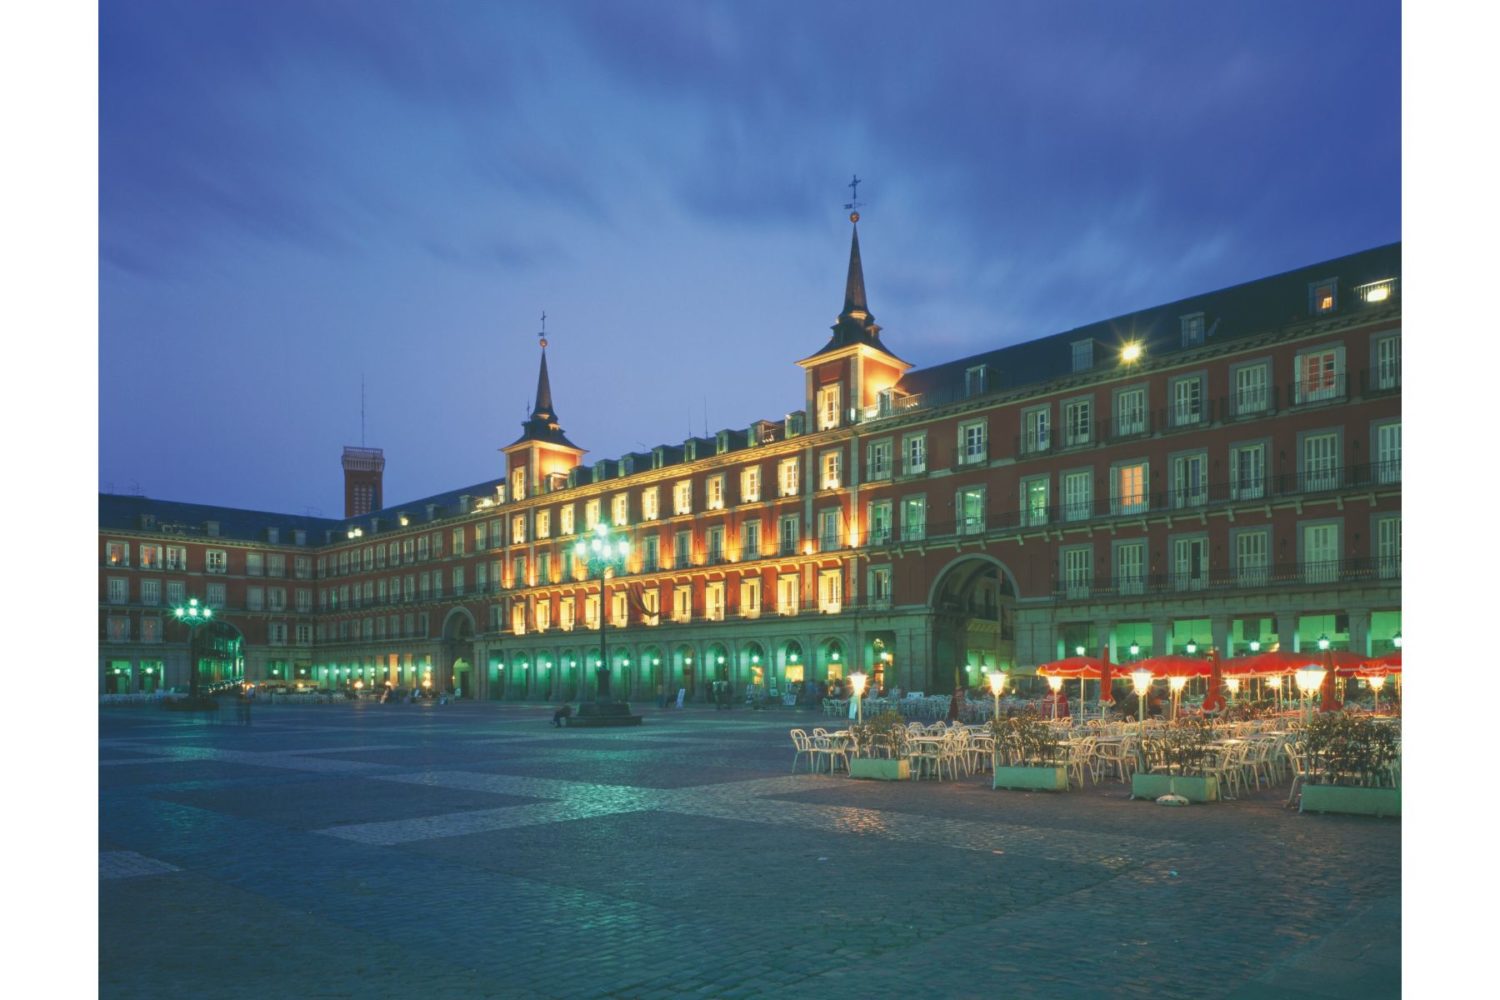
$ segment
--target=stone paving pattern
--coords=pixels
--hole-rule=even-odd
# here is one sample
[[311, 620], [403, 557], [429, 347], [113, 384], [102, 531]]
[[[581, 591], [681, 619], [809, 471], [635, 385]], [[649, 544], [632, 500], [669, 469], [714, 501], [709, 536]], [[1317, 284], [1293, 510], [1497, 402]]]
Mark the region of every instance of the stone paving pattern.
[[982, 776], [951, 782], [872, 782], [797, 773], [787, 730], [826, 723], [810, 713], [642, 709], [646, 725], [628, 730], [552, 729], [549, 708], [493, 704], [256, 706], [249, 726], [132, 707], [100, 711], [100, 995], [111, 997], [1035, 997], [1376, 998], [1400, 995], [1400, 821], [1298, 814], [1282, 808], [1284, 788], [1218, 804], [1173, 809], [1135, 800], [1117, 782], [1063, 794], [991, 790]]

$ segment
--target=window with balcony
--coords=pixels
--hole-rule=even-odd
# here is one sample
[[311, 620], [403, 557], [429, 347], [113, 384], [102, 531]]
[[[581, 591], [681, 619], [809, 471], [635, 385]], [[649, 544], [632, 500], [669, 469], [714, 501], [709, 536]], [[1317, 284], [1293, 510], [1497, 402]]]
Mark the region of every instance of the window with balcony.
[[1174, 379], [1171, 384], [1172, 400], [1172, 426], [1187, 426], [1201, 423], [1203, 415], [1202, 380], [1201, 376], [1185, 376]]
[[957, 521], [958, 533], [964, 535], [983, 534], [986, 529], [985, 505], [986, 487], [970, 487], [958, 491], [955, 498], [955, 508], [958, 514]]
[[761, 579], [757, 577], [741, 578], [739, 605], [741, 615], [748, 618], [758, 617], [761, 611]]
[[1234, 447], [1230, 450], [1230, 481], [1231, 499], [1238, 500], [1262, 499], [1266, 494], [1265, 445], [1259, 443]]
[[1085, 520], [1091, 516], [1092, 475], [1089, 470], [1065, 473], [1062, 478], [1063, 496], [1063, 519], [1069, 521]]
[[753, 560], [759, 558], [761, 554], [761, 520], [755, 519], [743, 521], [740, 528], [741, 538], [741, 558], [745, 560]]
[[1172, 463], [1172, 502], [1174, 507], [1180, 508], [1200, 506], [1206, 504], [1208, 498], [1207, 477], [1207, 457], [1205, 453], [1200, 452], [1191, 454], [1174, 456]]
[[1375, 466], [1373, 480], [1380, 484], [1393, 484], [1401, 482], [1401, 447], [1402, 425], [1400, 420], [1380, 424], [1375, 427], [1375, 446], [1374, 450]]
[[692, 601], [691, 584], [680, 584], [673, 587], [673, 621], [680, 623], [690, 622], [692, 618]]
[[892, 526], [892, 501], [888, 500], [872, 501], [868, 504], [868, 518], [869, 544], [875, 546], [887, 545], [891, 540]]
[[836, 614], [842, 611], [842, 569], [825, 569], [818, 572], [818, 597], [820, 613], [829, 614]]
[[1051, 448], [1050, 425], [1050, 407], [1039, 407], [1024, 411], [1022, 415], [1022, 427], [1021, 450], [1023, 454], [1033, 454], [1047, 451]]
[[870, 567], [867, 577], [867, 592], [869, 601], [872, 605], [881, 607], [889, 606], [892, 595], [892, 571], [889, 565]]
[[226, 586], [222, 583], [207, 583], [205, 587], [205, 602], [210, 608], [221, 609], [226, 605]]
[[1020, 500], [1022, 525], [1026, 527], [1034, 527], [1046, 525], [1049, 521], [1050, 489], [1049, 476], [1027, 477], [1021, 481], [1020, 488], [1021, 495]]
[[108, 541], [106, 545], [106, 565], [112, 567], [129, 567], [129, 543], [122, 541]]
[[568, 595], [561, 598], [559, 610], [559, 627], [564, 631], [572, 631], [575, 626], [575, 597]]
[[584, 502], [584, 531], [593, 531], [601, 521], [601, 500], [597, 498]]
[[1092, 440], [1092, 401], [1086, 399], [1068, 402], [1063, 406], [1065, 447], [1076, 447], [1090, 444]]
[[[526, 611], [526, 603], [524, 599], [517, 599], [513, 604], [511, 610], [511, 624], [512, 632], [516, 635], [523, 635], [527, 632]], [[591, 601], [597, 600], [590, 597]]]
[[660, 537], [656, 534], [650, 534], [645, 537], [643, 555], [642, 572], [656, 572], [660, 566]]
[[1401, 514], [1378, 517], [1376, 524], [1376, 555], [1378, 576], [1383, 579], [1398, 579], [1401, 575]]
[[690, 529], [676, 531], [674, 538], [674, 568], [684, 568], [691, 565], [691, 549], [692, 533]]
[[517, 589], [524, 588], [530, 585], [528, 574], [527, 558], [524, 554], [513, 556], [512, 563], [511, 586]]
[[840, 426], [841, 388], [837, 383], [820, 388], [817, 392], [816, 400], [819, 430], [833, 429]]
[[130, 635], [130, 618], [122, 616], [116, 617], [112, 616], [107, 619], [107, 634], [110, 641], [120, 642], [128, 640]]
[[1297, 355], [1295, 363], [1295, 402], [1308, 403], [1342, 398], [1344, 394], [1344, 376], [1343, 347], [1335, 346], [1304, 352]]
[[818, 519], [818, 538], [820, 551], [827, 552], [835, 551], [842, 546], [842, 519], [840, 509], [828, 509], [819, 512]]
[[186, 599], [185, 584], [180, 581], [168, 581], [166, 587], [166, 601], [168, 606], [174, 607], [182, 605]]
[[1148, 508], [1148, 465], [1144, 462], [1116, 465], [1113, 470], [1113, 506], [1116, 513], [1121, 514], [1144, 513]]
[[222, 574], [227, 572], [227, 553], [223, 550], [215, 550], [211, 549], [205, 551], [205, 572], [209, 573]]
[[1340, 485], [1341, 475], [1339, 437], [1336, 432], [1309, 434], [1302, 439], [1302, 485], [1304, 490], [1313, 491], [1335, 489]]
[[1234, 412], [1237, 417], [1267, 412], [1269, 404], [1269, 362], [1242, 365], [1234, 370]]
[[573, 504], [562, 505], [559, 511], [559, 532], [562, 537], [572, 536], [575, 532], [575, 508]]
[[628, 601], [626, 592], [621, 589], [610, 594], [610, 623], [612, 627], [624, 627], [628, 625]]
[[451, 550], [453, 555], [457, 556], [461, 556], [465, 554], [465, 549], [466, 541], [464, 527], [454, 527], [451, 531]]
[[[170, 571], [185, 571], [187, 566], [186, 551], [185, 547], [167, 546], [165, 550], [165, 568]], [[303, 561], [307, 557], [298, 557]]]
[[138, 549], [139, 559], [139, 565], [141, 569], [157, 570], [161, 569], [163, 561], [162, 554], [162, 546], [154, 544], [141, 544]]
[[892, 441], [888, 440], [873, 442], [867, 446], [866, 479], [870, 481], [885, 480], [891, 478]]
[[642, 490], [641, 496], [642, 514], [643, 520], [650, 521], [656, 520], [660, 517], [659, 492], [659, 487], [650, 487]]
[[1121, 597], [1144, 594], [1146, 574], [1145, 543], [1140, 541], [1117, 542], [1114, 547], [1114, 582], [1118, 593]]
[[799, 612], [800, 596], [800, 581], [798, 575], [794, 573], [780, 573], [777, 578], [777, 612], [782, 615], [795, 615]]
[[1115, 398], [1115, 438], [1145, 433], [1147, 426], [1146, 390], [1142, 388], [1134, 388], [1120, 391]]
[[1236, 583], [1242, 587], [1263, 587], [1269, 582], [1269, 565], [1270, 537], [1268, 529], [1243, 529], [1236, 534], [1234, 548]]
[[[416, 548], [418, 561], [426, 561], [430, 556], [430, 541], [428, 536], [424, 534], [417, 538], [417, 544]], [[522, 533], [519, 541], [524, 541], [524, 517], [519, 515], [516, 520], [520, 521], [522, 528]], [[341, 556], [341, 572], [343, 571], [342, 560], [342, 553]]]
[[1087, 598], [1090, 594], [1093, 574], [1092, 563], [1092, 548], [1088, 546], [1070, 546], [1060, 549], [1062, 582], [1065, 596], [1069, 599], [1078, 599]]
[[611, 520], [614, 527], [623, 527], [629, 525], [629, 499], [627, 493], [621, 493], [611, 497]]
[[716, 525], [708, 528], [705, 533], [705, 538], [708, 564], [715, 565], [725, 562], [725, 530], [723, 526]]
[[310, 613], [312, 609], [312, 591], [308, 588], [300, 588], [295, 591], [294, 601], [296, 610], [300, 613]]
[[778, 525], [779, 555], [796, 555], [798, 546], [800, 531], [800, 518], [797, 514], [780, 517]]
[[841, 485], [842, 451], [825, 451], [821, 457], [821, 466], [820, 488], [825, 490], [838, 489]]
[[[286, 592], [285, 588], [279, 587], [272, 587], [267, 589], [267, 606], [269, 610], [276, 611], [282, 611], [286, 610]], [[367, 599], [370, 585], [368, 582], [364, 585], [367, 589]]]
[[674, 515], [683, 515], [692, 513], [692, 484], [690, 480], [683, 480], [674, 484], [673, 491], [673, 509]]
[[107, 599], [109, 604], [128, 604], [128, 579], [123, 577], [110, 577], [107, 582]]
[[161, 581], [157, 579], [143, 579], [140, 584], [140, 599], [142, 604], [154, 606], [160, 604], [160, 593]]
[[1378, 338], [1374, 344], [1374, 388], [1381, 390], [1391, 390], [1401, 387], [1401, 338], [1399, 333]]
[[1340, 556], [1339, 535], [1339, 526], [1335, 521], [1302, 525], [1303, 582], [1311, 584], [1329, 584], [1337, 582]]
[[741, 481], [740, 486], [741, 490], [740, 499], [742, 503], [752, 503], [759, 502], [761, 498], [760, 466], [751, 466], [742, 469], [740, 475]]
[[962, 423], [959, 428], [959, 449], [960, 463], [966, 465], [984, 463], [987, 459], [987, 420], [976, 420]]
[[925, 496], [904, 497], [901, 504], [902, 522], [902, 540], [906, 542], [925, 540], [926, 511], [926, 503]]
[[778, 486], [779, 496], [783, 497], [796, 496], [800, 490], [800, 479], [799, 460], [795, 457], [781, 460], [778, 464]]
[[1206, 538], [1201, 536], [1178, 538], [1173, 541], [1173, 553], [1174, 557], [1173, 574], [1174, 588], [1178, 590], [1200, 590], [1206, 588], [1208, 577], [1208, 543]]
[[906, 435], [903, 439], [903, 474], [908, 476], [924, 473], [926, 469], [926, 434], [922, 433]]
[[705, 618], [710, 621], [723, 621], [725, 616], [725, 581], [710, 581], [705, 586]]

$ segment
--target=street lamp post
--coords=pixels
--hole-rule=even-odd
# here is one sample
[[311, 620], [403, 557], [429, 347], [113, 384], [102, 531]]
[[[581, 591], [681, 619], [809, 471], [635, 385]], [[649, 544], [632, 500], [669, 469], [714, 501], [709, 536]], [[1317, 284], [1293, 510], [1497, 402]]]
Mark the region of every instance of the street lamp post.
[[585, 564], [585, 572], [597, 572], [599, 577], [599, 664], [596, 670], [597, 688], [594, 700], [587, 697], [586, 683], [580, 694], [580, 704], [593, 700], [603, 704], [612, 703], [607, 656], [607, 626], [606, 587], [608, 578], [624, 567], [629, 551], [629, 543], [624, 539], [613, 540], [607, 524], [602, 520], [596, 523], [592, 537], [587, 540], [580, 539], [574, 547], [574, 557]]
[[627, 703], [614, 699], [611, 691], [609, 663], [607, 657], [607, 579], [624, 568], [629, 555], [629, 542], [623, 538], [612, 538], [609, 526], [602, 520], [596, 523], [590, 538], [579, 538], [573, 549], [574, 557], [584, 564], [585, 572], [597, 572], [599, 577], [599, 658], [597, 670], [595, 696], [590, 700], [584, 681], [580, 676], [579, 711], [568, 719], [568, 726], [611, 726], [640, 724], [642, 717], [630, 714]]
[[199, 665], [197, 659], [197, 638], [200, 627], [207, 624], [213, 619], [213, 610], [194, 596], [185, 604], [174, 607], [173, 611], [174, 619], [181, 623], [189, 629], [189, 698], [194, 701], [198, 698], [199, 688]]
[[861, 671], [856, 671], [849, 677], [856, 701], [856, 718], [857, 724], [862, 725], [862, 700], [868, 677]]
[[988, 674], [988, 681], [994, 700], [994, 713], [991, 720], [999, 720], [1000, 700], [1007, 679], [1005, 673], [997, 668]]

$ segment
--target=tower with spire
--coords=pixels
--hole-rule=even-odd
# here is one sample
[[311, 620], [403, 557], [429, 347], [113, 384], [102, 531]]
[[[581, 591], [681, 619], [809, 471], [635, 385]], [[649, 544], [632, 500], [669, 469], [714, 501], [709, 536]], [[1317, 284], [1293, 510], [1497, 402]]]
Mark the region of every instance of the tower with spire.
[[[815, 429], [822, 430], [840, 427], [859, 420], [869, 407], [877, 405], [882, 393], [894, 387], [911, 365], [888, 350], [880, 340], [881, 329], [868, 308], [857, 225], [861, 217], [857, 210], [850, 213], [852, 236], [843, 308], [832, 328], [832, 335], [820, 350], [796, 363], [806, 372], [806, 405]], [[859, 205], [857, 201], [845, 207], [853, 209]]]
[[565, 477], [578, 463], [585, 451], [572, 443], [561, 429], [554, 407], [546, 356], [547, 340], [544, 332], [538, 335], [541, 353], [535, 401], [529, 418], [522, 423], [523, 432], [520, 438], [501, 449], [507, 460], [507, 483], [510, 499], [520, 499], [540, 492], [545, 484], [557, 477]]

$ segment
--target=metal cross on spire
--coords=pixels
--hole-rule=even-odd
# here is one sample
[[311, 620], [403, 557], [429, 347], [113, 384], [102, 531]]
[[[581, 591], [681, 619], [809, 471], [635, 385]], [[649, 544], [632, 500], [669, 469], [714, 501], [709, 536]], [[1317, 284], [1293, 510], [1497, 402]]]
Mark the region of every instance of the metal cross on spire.
[[542, 328], [538, 335], [541, 348], [545, 350], [548, 345], [545, 332], [546, 314], [544, 310], [541, 315], [541, 324]]
[[851, 212], [850, 218], [851, 222], [857, 223], [859, 220], [859, 215], [858, 208], [863, 205], [857, 199], [857, 187], [863, 181], [855, 174], [848, 185], [851, 189], [852, 193], [852, 198], [851, 202], [844, 205], [845, 209]]

